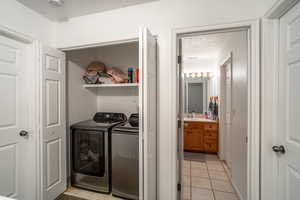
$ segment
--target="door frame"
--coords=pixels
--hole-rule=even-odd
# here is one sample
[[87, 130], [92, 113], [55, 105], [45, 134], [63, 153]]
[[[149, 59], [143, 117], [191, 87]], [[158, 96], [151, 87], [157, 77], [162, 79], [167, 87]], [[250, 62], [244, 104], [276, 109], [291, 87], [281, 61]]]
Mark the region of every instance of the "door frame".
[[[139, 43], [140, 42], [139, 37], [134, 37], [130, 38], [112, 41], [100, 42], [91, 43], [75, 46], [71, 46], [60, 48], [57, 49], [64, 52], [75, 50], [77, 50], [91, 48], [106, 46], [121, 44], [123, 44], [135, 42]], [[67, 143], [67, 186], [71, 185], [70, 184], [70, 170], [68, 170], [70, 167], [70, 155], [69, 157], [70, 151], [70, 146], [68, 146], [70, 142], [70, 138], [67, 133], [66, 141]], [[143, 173], [141, 174], [144, 170], [144, 168], [142, 164], [141, 166], [141, 162], [144, 162], [145, 156], [143, 160], [139, 163], [139, 181], [144, 183], [144, 177]], [[144, 194], [144, 189], [147, 185], [146, 184], [140, 185], [142, 184], [139, 185], [140, 199]], [[156, 171], [157, 178], [158, 180], [158, 171], [159, 161], [157, 158], [157, 165], [156, 163], [157, 169], [157, 173]], [[158, 192], [159, 186], [157, 182], [156, 189], [156, 195], [158, 195]], [[139, 148], [143, 148], [140, 145], [140, 144], [143, 139], [144, 138], [140, 138], [139, 142]], [[153, 34], [155, 35], [153, 35], [156, 40], [158, 39], [158, 35]], [[66, 124], [67, 122], [67, 130], [70, 125], [67, 119]], [[158, 137], [158, 129], [156, 133]], [[67, 58], [66, 60], [66, 66], [67, 64]], [[66, 95], [66, 99], [68, 98]], [[139, 101], [141, 100], [139, 97]], [[140, 52], [141, 51], [137, 52], [140, 53]], [[65, 114], [68, 115], [68, 113]], [[158, 123], [157, 126], [158, 128]]]
[[279, 22], [280, 18], [295, 5], [300, 2], [300, 0], [279, 0], [265, 15], [262, 20], [262, 50], [261, 91], [261, 132], [263, 133], [261, 136], [261, 199], [276, 199], [276, 192], [277, 185], [276, 183], [278, 171], [277, 163], [278, 161], [276, 154], [272, 151], [272, 147], [276, 142], [277, 131], [276, 127], [278, 110], [277, 106], [278, 100], [278, 86], [279, 64], [279, 35], [280, 31]]
[[39, 112], [38, 108], [39, 100], [39, 93], [38, 89], [39, 81], [38, 77], [39, 55], [39, 41], [25, 34], [16, 31], [9, 28], [5, 26], [0, 25], [0, 35], [19, 42], [24, 44], [26, 49], [25, 48], [26, 58], [26, 63], [29, 71], [32, 75], [29, 83], [30, 87], [29, 91], [27, 91], [28, 99], [30, 103], [29, 108], [29, 128], [28, 133], [33, 137], [32, 141], [32, 145], [34, 145], [33, 149], [32, 162], [34, 162], [35, 168], [32, 169], [32, 183], [31, 183], [34, 188], [32, 190], [34, 194], [33, 195], [35, 199], [40, 199], [39, 193], [40, 181], [40, 176], [39, 172], [40, 168], [39, 163], [39, 154], [38, 150], [39, 142]]
[[[225, 160], [227, 164], [225, 168], [225, 169], [230, 176], [231, 178], [231, 173], [229, 170], [228, 162], [226, 154], [227, 142], [225, 136], [227, 136], [227, 121], [226, 123], [227, 117], [226, 112], [221, 112], [224, 111], [223, 107], [225, 107], [226, 109], [227, 101], [226, 76], [226, 67], [229, 63], [230, 64], [231, 76], [231, 92], [232, 90], [232, 52], [230, 52], [226, 59], [222, 62], [221, 62], [219, 66], [220, 70], [220, 98], [219, 96], [220, 102], [220, 107], [219, 111], [220, 115], [220, 119], [225, 119], [225, 122], [220, 120], [219, 125], [219, 150], [218, 155], [221, 160]], [[225, 99], [226, 100], [222, 100], [221, 96], [223, 93]], [[230, 95], [231, 100], [232, 102], [232, 91]], [[225, 81], [225, 85], [223, 87], [222, 85]], [[230, 120], [230, 127], [231, 125], [231, 118]], [[222, 102], [224, 106], [222, 106]]]
[[218, 31], [223, 32], [229, 29], [234, 29], [244, 27], [249, 28], [249, 37], [248, 42], [251, 49], [249, 53], [249, 62], [251, 63], [248, 67], [248, 110], [248, 123], [247, 127], [248, 143], [247, 152], [248, 156], [247, 161], [247, 199], [255, 200], [259, 200], [260, 194], [260, 19], [252, 20], [233, 23], [213, 25], [209, 26], [173, 29], [171, 32], [172, 65], [171, 74], [171, 97], [172, 103], [171, 113], [171, 132], [174, 133], [171, 138], [172, 150], [172, 170], [172, 199], [177, 199], [178, 194], [177, 189], [177, 177], [178, 165], [181, 166], [178, 162], [178, 150], [178, 143], [183, 141], [177, 141], [178, 126], [177, 111], [178, 96], [177, 83], [179, 79], [178, 74], [177, 55], [178, 43], [177, 41], [179, 36], [183, 34], [205, 32]]

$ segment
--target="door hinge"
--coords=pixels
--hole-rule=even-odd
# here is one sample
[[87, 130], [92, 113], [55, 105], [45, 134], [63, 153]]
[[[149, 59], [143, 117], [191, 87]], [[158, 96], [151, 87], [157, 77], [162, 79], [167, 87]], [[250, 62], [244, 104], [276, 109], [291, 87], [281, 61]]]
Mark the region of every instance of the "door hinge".
[[248, 136], [246, 136], [245, 139], [246, 143], [248, 143]]
[[178, 183], [177, 186], [177, 191], [181, 191], [181, 183]]
[[178, 128], [181, 128], [182, 122], [181, 120], [178, 120]]
[[177, 56], [177, 63], [180, 64], [182, 63], [182, 56], [178, 55], [180, 56]]

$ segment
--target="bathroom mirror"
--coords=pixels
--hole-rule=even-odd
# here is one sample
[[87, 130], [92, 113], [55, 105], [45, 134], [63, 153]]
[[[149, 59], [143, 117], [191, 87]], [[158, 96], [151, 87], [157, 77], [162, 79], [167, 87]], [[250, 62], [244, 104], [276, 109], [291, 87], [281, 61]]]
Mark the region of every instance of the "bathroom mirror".
[[203, 114], [207, 109], [207, 96], [208, 88], [207, 90], [208, 84], [208, 78], [206, 77], [185, 77], [185, 98], [186, 96], [185, 103], [185, 113], [198, 113]]

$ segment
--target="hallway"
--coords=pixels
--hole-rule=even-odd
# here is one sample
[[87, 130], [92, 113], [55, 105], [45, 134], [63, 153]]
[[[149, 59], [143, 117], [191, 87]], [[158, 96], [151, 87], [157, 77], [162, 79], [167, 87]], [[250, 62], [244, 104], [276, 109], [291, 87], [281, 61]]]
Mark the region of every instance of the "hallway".
[[204, 154], [204, 162], [193, 161], [189, 160], [184, 160], [183, 165], [183, 178], [183, 200], [239, 200], [236, 194], [234, 189], [229, 180], [229, 178], [224, 168], [224, 163], [218, 159], [217, 155], [208, 154]]

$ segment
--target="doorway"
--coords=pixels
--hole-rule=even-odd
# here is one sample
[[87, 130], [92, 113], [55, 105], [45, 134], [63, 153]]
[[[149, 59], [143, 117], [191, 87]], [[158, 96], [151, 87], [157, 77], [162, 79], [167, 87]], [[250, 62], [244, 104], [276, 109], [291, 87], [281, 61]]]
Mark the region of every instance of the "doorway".
[[[176, 30], [174, 34], [177, 41], [177, 55], [179, 55], [177, 73], [177, 111], [180, 121], [178, 131], [178, 142], [179, 152], [178, 157], [177, 178], [179, 185], [178, 199], [195, 199], [199, 198], [216, 200], [224, 198], [239, 199], [254, 199], [258, 192], [254, 190], [254, 182], [259, 182], [259, 176], [248, 176], [255, 173], [249, 166], [253, 166], [258, 158], [253, 155], [259, 151], [253, 150], [253, 146], [257, 144], [257, 140], [248, 141], [249, 133], [254, 133], [251, 137], [259, 135], [259, 129], [253, 129], [253, 125], [260, 121], [254, 121], [250, 118], [254, 115], [253, 108], [258, 109], [257, 105], [251, 104], [251, 93], [259, 92], [259, 88], [255, 88], [253, 84], [253, 70], [259, 66], [249, 62], [259, 58], [252, 50], [257, 48], [253, 34], [257, 28], [256, 23], [249, 23], [248, 26], [238, 25], [204, 28], [184, 30]], [[201, 91], [207, 102], [201, 113], [191, 112], [187, 108], [190, 96], [187, 95], [186, 79], [204, 79], [206, 83], [205, 89]], [[259, 79], [254, 80], [259, 83]]]

